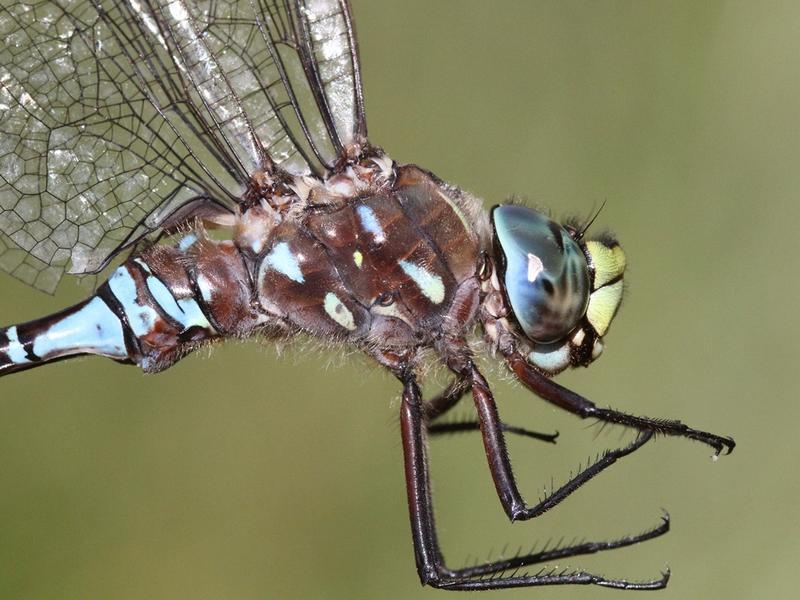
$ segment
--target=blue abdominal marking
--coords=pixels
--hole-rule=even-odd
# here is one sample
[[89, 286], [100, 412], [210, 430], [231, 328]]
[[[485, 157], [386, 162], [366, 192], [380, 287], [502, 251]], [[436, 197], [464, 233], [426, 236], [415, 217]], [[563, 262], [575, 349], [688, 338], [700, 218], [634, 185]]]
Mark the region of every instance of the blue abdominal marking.
[[207, 277], [201, 273], [197, 275], [197, 286], [205, 303], [208, 304], [212, 301], [213, 295], [213, 287], [211, 283]]
[[9, 345], [6, 351], [9, 358], [16, 364], [23, 364], [31, 362], [27, 359], [27, 354], [23, 347], [19, 341], [16, 325], [7, 329], [6, 334], [9, 341]]
[[172, 319], [180, 324], [185, 332], [189, 327], [196, 326], [207, 329], [211, 329], [211, 326], [200, 309], [196, 301], [191, 298], [176, 300], [173, 295], [164, 283], [152, 275], [146, 279], [148, 289], [156, 302]]
[[357, 209], [358, 216], [363, 228], [367, 231], [372, 234], [376, 243], [383, 243], [386, 239], [385, 234], [375, 213], [371, 207], [364, 205], [360, 205]]
[[55, 357], [68, 350], [71, 355], [77, 350], [120, 359], [127, 357], [122, 326], [118, 318], [101, 298], [94, 298], [77, 312], [58, 321], [45, 332], [36, 336], [33, 346], [33, 353], [40, 357]]
[[271, 268], [298, 283], [304, 283], [305, 280], [296, 257], [291, 251], [286, 242], [279, 242], [264, 259], [264, 267]]
[[122, 266], [113, 273], [108, 282], [111, 291], [122, 306], [133, 333], [138, 337], [142, 337], [152, 332], [155, 324], [159, 317], [158, 313], [152, 308], [138, 303], [136, 285], [126, 267]]
[[442, 278], [438, 275], [412, 262], [405, 260], [400, 260], [399, 264], [403, 270], [414, 282], [423, 294], [434, 304], [439, 304], [444, 300], [445, 294], [445, 290]]

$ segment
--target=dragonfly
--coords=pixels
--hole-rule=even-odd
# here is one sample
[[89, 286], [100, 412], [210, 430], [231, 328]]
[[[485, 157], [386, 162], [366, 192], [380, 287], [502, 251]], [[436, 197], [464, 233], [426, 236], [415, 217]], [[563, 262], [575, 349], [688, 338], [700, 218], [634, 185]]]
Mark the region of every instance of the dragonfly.
[[[402, 390], [399, 415], [414, 554], [421, 583], [442, 589], [469, 590], [572, 584], [643, 590], [666, 587], [670, 572], [646, 581], [611, 578], [583, 570], [533, 570], [543, 563], [629, 546], [661, 536], [669, 530], [669, 517], [643, 533], [558, 547], [460, 568], [446, 565], [434, 522], [427, 449], [428, 437], [466, 428], [480, 433], [501, 507], [511, 521], [530, 520], [553, 508], [595, 476], [658, 436], [678, 436], [713, 447], [715, 457], [734, 450], [734, 439], [695, 429], [678, 420], [637, 416], [602, 407], [553, 380], [559, 372], [595, 362], [622, 300], [626, 259], [620, 243], [609, 234], [590, 236], [591, 220], [558, 222], [543, 212], [519, 203], [501, 203], [486, 211], [481, 200], [418, 165], [398, 163], [369, 139], [353, 14], [347, 0], [252, 0], [246, 3], [187, 0], [37, 0], [0, 7], [0, 265], [6, 272], [43, 291], [53, 293], [63, 275], [101, 274], [106, 278], [89, 298], [58, 313], [0, 329], [0, 376], [80, 355], [100, 355], [156, 374], [195, 350], [223, 339], [255, 337], [282, 341], [308, 335], [362, 351], [397, 378]], [[507, 453], [506, 433], [554, 441], [554, 437], [503, 423], [489, 384], [475, 362], [478, 349], [504, 364], [519, 383], [544, 400], [579, 417], [636, 430], [634, 442], [606, 452], [534, 505], [523, 499]], [[452, 381], [440, 394], [424, 399], [419, 385], [430, 357], [451, 373]], [[455, 424], [441, 420], [464, 396], [472, 395], [475, 421]]]

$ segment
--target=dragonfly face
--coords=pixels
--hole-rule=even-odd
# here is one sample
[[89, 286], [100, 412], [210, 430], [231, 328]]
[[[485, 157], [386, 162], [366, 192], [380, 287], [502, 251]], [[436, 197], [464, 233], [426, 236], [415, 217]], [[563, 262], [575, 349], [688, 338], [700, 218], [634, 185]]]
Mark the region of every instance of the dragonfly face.
[[[634, 416], [599, 407], [550, 378], [568, 366], [587, 366], [602, 351], [602, 339], [621, 302], [625, 257], [618, 243], [609, 237], [584, 240], [585, 227], [559, 225], [542, 214], [520, 206], [498, 206], [489, 216], [479, 200], [418, 166], [398, 164], [368, 139], [357, 44], [348, 0], [255, 0], [251, 2], [40, 0], [0, 8], [0, 252], [0, 267], [41, 290], [54, 291], [62, 274], [95, 273], [119, 261], [92, 298], [56, 314], [0, 329], [0, 376], [78, 354], [104, 355], [154, 373], [167, 368], [199, 346], [224, 339], [257, 336], [289, 339], [300, 332], [365, 352], [402, 382], [400, 416], [408, 500], [418, 574], [423, 583], [444, 589], [471, 590], [575, 583], [630, 589], [664, 588], [669, 573], [637, 583], [585, 572], [546, 571], [518, 576], [526, 566], [631, 545], [664, 534], [670, 525], [666, 516], [655, 529], [609, 542], [587, 542], [454, 570], [445, 564], [434, 524], [425, 436], [454, 430], [436, 421], [470, 391], [477, 410], [476, 420], [461, 427], [480, 432], [502, 508], [511, 520], [529, 520], [551, 509], [593, 477], [659, 434], [685, 437], [711, 446], [717, 454], [734, 449], [733, 440], [668, 420]], [[470, 338], [479, 324], [491, 351], [536, 395], [576, 415], [637, 429], [635, 442], [605, 453], [537, 504], [528, 506], [518, 488], [503, 439], [506, 432], [553, 442], [552, 437], [502, 423], [488, 383], [475, 364]], [[453, 374], [452, 384], [436, 397], [423, 399], [418, 382], [424, 357], [432, 354]], [[210, 228], [222, 228], [224, 235], [210, 236]]]
[[620, 245], [611, 238], [583, 241], [583, 231], [561, 225], [539, 212], [523, 206], [501, 205], [494, 208], [491, 214], [499, 276], [495, 285], [499, 284], [511, 320], [515, 323], [521, 343], [530, 344], [528, 358], [533, 365], [549, 373], [556, 373], [570, 366], [586, 366], [598, 357], [603, 349], [602, 340], [622, 300], [625, 257]]

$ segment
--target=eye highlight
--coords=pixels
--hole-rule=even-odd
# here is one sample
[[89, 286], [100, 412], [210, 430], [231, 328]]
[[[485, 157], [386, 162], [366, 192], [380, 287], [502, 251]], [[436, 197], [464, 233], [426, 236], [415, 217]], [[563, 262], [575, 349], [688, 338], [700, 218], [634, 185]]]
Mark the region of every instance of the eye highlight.
[[585, 314], [589, 304], [590, 284], [589, 268], [584, 252], [564, 227], [535, 210], [515, 205], [495, 206], [491, 214], [503, 288], [515, 317], [526, 336], [532, 341], [544, 344], [562, 340], [571, 332]]

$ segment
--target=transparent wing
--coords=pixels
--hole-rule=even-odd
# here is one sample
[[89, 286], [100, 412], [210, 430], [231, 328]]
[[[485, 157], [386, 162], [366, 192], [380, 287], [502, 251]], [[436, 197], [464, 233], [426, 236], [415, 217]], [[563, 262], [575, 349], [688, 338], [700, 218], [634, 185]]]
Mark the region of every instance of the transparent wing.
[[346, 0], [232, 2], [59, 0], [0, 7], [0, 160], [0, 268], [41, 289], [52, 291], [66, 268], [75, 273], [96, 272], [115, 254], [166, 223], [193, 217], [192, 206], [202, 206], [204, 210], [234, 210], [256, 170], [322, 175], [333, 169], [340, 156], [355, 153], [367, 141], [355, 40]]

